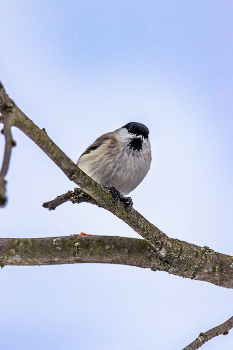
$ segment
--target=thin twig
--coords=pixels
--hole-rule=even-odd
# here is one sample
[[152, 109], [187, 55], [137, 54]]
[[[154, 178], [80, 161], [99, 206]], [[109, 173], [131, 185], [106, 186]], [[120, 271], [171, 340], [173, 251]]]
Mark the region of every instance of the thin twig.
[[4, 128], [3, 126], [2, 133], [4, 134], [5, 138], [5, 147], [3, 160], [2, 167], [0, 173], [0, 206], [5, 206], [6, 202], [7, 202], [6, 189], [6, 182], [5, 178], [9, 168], [12, 146], [13, 148], [16, 144], [12, 137], [11, 129], [14, 110], [14, 103], [9, 99], [0, 83], [0, 106], [1, 120], [3, 120]]
[[43, 207], [48, 209], [50, 210], [54, 210], [60, 205], [68, 201], [71, 201], [73, 204], [86, 202], [89, 203], [97, 205], [97, 202], [89, 195], [81, 189], [79, 188], [75, 188], [74, 191], [69, 191], [66, 193], [56, 197], [56, 198], [48, 202], [43, 203]]
[[221, 334], [226, 335], [230, 332], [228, 331], [233, 328], [233, 317], [232, 317], [226, 321], [222, 324], [216, 327], [215, 327], [208, 331], [204, 333], [200, 333], [200, 334], [193, 342], [183, 349], [184, 350], [195, 350], [199, 348], [205, 343], [211, 339]]

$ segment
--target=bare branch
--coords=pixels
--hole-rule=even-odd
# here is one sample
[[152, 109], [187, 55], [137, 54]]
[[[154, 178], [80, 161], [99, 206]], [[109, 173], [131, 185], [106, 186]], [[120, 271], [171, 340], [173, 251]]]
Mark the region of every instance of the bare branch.
[[194, 342], [193, 342], [183, 349], [184, 350], [195, 350], [199, 348], [205, 343], [211, 339], [221, 334], [226, 335], [230, 332], [228, 331], [233, 328], [233, 317], [232, 317], [226, 321], [222, 324], [218, 326], [213, 328], [210, 330], [204, 333], [200, 333], [200, 335], [196, 338]]
[[5, 147], [3, 160], [2, 167], [0, 173], [0, 206], [5, 206], [6, 202], [7, 202], [6, 191], [6, 182], [5, 177], [8, 171], [10, 161], [12, 146], [13, 148], [16, 144], [12, 137], [11, 128], [12, 124], [11, 121], [13, 116], [14, 108], [14, 103], [10, 100], [8, 96], [5, 92], [0, 82], [0, 109], [1, 119], [4, 125], [4, 129], [3, 127], [2, 132], [4, 134], [5, 138]]
[[149, 243], [141, 239], [107, 236], [77, 236], [52, 237], [40, 238], [0, 238], [0, 263], [1, 267], [9, 265], [13, 266], [32, 265], [43, 265], [81, 263], [100, 263], [117, 264], [135, 266], [145, 268], [153, 268], [154, 264], [154, 254]]
[[55, 199], [48, 202], [43, 203], [43, 207], [46, 208], [48, 208], [50, 210], [54, 210], [60, 205], [68, 201], [70, 201], [74, 204], [77, 203], [81, 203], [85, 202], [97, 205], [97, 202], [89, 195], [81, 189], [79, 188], [75, 188], [74, 191], [69, 191], [66, 193], [56, 197]]
[[233, 257], [218, 253], [207, 247], [201, 247], [176, 239], [171, 239], [132, 208], [128, 210], [122, 202], [117, 206], [111, 194], [82, 171], [78, 167], [75, 163], [70, 160], [48, 136], [45, 131], [40, 129], [15, 105], [13, 116], [13, 125], [17, 127], [22, 131], [38, 145], [54, 162], [66, 175], [67, 177], [79, 186], [96, 201], [97, 205], [109, 211], [121, 219], [152, 245], [153, 249], [156, 253], [157, 259], [154, 265], [154, 269], [166, 271], [173, 274], [188, 278], [205, 281], [228, 288], [233, 288]]

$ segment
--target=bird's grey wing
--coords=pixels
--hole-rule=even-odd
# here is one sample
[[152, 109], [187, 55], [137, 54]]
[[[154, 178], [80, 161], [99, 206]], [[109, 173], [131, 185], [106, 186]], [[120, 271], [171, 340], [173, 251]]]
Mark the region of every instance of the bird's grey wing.
[[114, 138], [113, 132], [109, 132], [109, 133], [104, 134], [95, 140], [81, 155], [80, 158], [84, 155], [88, 154], [100, 147], [103, 144], [109, 140], [113, 138]]

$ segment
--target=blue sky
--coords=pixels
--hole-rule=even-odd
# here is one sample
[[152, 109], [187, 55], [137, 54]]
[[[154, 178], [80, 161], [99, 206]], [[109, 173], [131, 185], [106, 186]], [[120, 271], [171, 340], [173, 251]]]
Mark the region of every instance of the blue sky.
[[[49, 135], [72, 160], [76, 161], [81, 153], [100, 135], [132, 121], [142, 122], [149, 127], [153, 158], [151, 170], [140, 186], [131, 195], [136, 209], [168, 235], [202, 246], [206, 245], [219, 252], [233, 254], [232, 232], [233, 188], [232, 184], [233, 84], [233, 5], [231, 1], [115, 1], [8, 1], [1, 4], [0, 77], [9, 95], [24, 112], [40, 127], [44, 127]], [[181, 349], [192, 341], [202, 331], [208, 330], [232, 316], [232, 291], [196, 281], [191, 281], [163, 273], [122, 266], [88, 265], [65, 265], [40, 267], [7, 267], [1, 270], [2, 299], [0, 327], [2, 331], [0, 346], [6, 350], [78, 349], [112, 350]], [[83, 231], [91, 234], [139, 237], [135, 232], [110, 213], [87, 204], [79, 205], [65, 204], [52, 213], [42, 208], [41, 204], [74, 187], [42, 151], [19, 131], [14, 129], [14, 137], [17, 142], [7, 179], [9, 198], [8, 206], [0, 212], [2, 237], [37, 237], [67, 235]], [[217, 338], [205, 345], [205, 349], [218, 350], [233, 347], [233, 334]], [[0, 150], [5, 145], [0, 138]]]

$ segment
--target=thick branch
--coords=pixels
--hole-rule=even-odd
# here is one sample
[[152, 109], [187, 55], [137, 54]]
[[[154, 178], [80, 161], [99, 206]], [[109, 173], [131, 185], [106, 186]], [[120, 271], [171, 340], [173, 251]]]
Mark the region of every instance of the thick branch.
[[45, 130], [39, 128], [15, 105], [13, 125], [17, 127], [29, 137], [44, 151], [67, 176], [71, 180], [78, 185], [97, 202], [97, 205], [102, 207], [111, 212], [121, 219], [152, 245], [158, 258], [154, 265], [154, 269], [163, 270], [178, 276], [205, 281], [221, 286], [229, 288], [233, 288], [233, 257], [217, 253], [207, 247], [201, 248], [195, 245], [179, 240], [169, 238], [161, 231], [132, 208], [128, 211], [123, 203], [117, 206], [111, 194], [79, 169], [77, 165], [70, 160], [48, 136]]
[[222, 324], [216, 327], [215, 327], [208, 331], [204, 333], [200, 333], [200, 335], [196, 338], [194, 342], [193, 342], [182, 350], [195, 350], [199, 348], [205, 343], [209, 340], [221, 334], [226, 335], [230, 332], [228, 331], [233, 328], [233, 317], [232, 317]]
[[5, 177], [8, 171], [10, 161], [12, 146], [13, 148], [16, 144], [12, 137], [11, 128], [11, 122], [13, 114], [14, 109], [14, 105], [1, 87], [1, 84], [0, 87], [0, 112], [2, 121], [4, 125], [4, 129], [3, 127], [2, 132], [4, 134], [5, 138], [5, 145], [3, 161], [2, 166], [0, 173], [0, 206], [4, 206], [5, 205], [7, 200], [6, 193], [6, 182]]
[[102, 263], [128, 265], [146, 268], [153, 268], [154, 264], [154, 254], [149, 243], [141, 239], [107, 236], [87, 236], [73, 236], [57, 237], [35, 238], [4, 238], [0, 239], [0, 265], [3, 266], [11, 265], [15, 266], [20, 265], [43, 265], [60, 264], [83, 263]]

